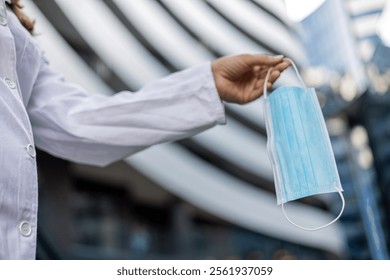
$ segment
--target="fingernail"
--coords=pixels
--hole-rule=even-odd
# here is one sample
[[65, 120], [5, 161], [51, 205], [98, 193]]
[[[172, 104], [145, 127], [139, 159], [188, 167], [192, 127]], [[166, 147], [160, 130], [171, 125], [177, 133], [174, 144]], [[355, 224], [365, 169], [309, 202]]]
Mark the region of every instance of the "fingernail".
[[285, 56], [283, 55], [279, 54], [281, 55], [275, 55], [274, 58], [278, 58], [276, 59], [282, 58]]

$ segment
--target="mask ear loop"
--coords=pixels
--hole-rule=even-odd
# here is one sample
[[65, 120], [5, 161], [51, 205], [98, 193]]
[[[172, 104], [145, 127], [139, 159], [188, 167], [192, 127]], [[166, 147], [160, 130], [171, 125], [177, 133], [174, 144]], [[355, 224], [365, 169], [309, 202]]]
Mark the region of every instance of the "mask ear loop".
[[337, 192], [338, 192], [342, 201], [342, 207], [337, 217], [328, 223], [324, 225], [318, 227], [312, 228], [308, 228], [301, 226], [297, 224], [289, 218], [284, 208], [284, 203], [281, 204], [282, 208], [282, 210], [287, 220], [293, 225], [303, 230], [308, 231], [314, 231], [322, 229], [329, 226], [337, 221], [341, 216], [344, 210], [345, 206], [345, 200], [343, 195], [341, 191], [337, 187]]
[[[287, 60], [290, 62], [294, 69], [301, 84], [304, 89], [307, 90], [307, 88], [299, 72], [297, 67], [294, 62], [290, 59], [289, 58], [285, 58], [285, 60]], [[263, 90], [264, 98], [266, 99], [268, 98], [267, 87], [268, 82], [269, 78], [270, 75], [273, 69], [271, 66], [268, 71], [264, 81]]]
[[[297, 224], [289, 218], [284, 208], [284, 203], [281, 204], [282, 210], [287, 220], [293, 225], [303, 230], [310, 231], [314, 231], [322, 229], [329, 226], [337, 221], [341, 216], [344, 210], [345, 206], [345, 200], [343, 195], [340, 189], [336, 188], [336, 189], [340, 196], [342, 203], [342, 207], [337, 217], [328, 223], [324, 225], [318, 227], [312, 228], [308, 228], [301, 226]], [[267, 86], [270, 74], [274, 68], [270, 68], [268, 71], [264, 81], [263, 90], [264, 98], [268, 100]], [[287, 59], [292, 65], [298, 77], [300, 82], [305, 89], [306, 90], [307, 88], [301, 77], [297, 68], [295, 64], [291, 59]]]

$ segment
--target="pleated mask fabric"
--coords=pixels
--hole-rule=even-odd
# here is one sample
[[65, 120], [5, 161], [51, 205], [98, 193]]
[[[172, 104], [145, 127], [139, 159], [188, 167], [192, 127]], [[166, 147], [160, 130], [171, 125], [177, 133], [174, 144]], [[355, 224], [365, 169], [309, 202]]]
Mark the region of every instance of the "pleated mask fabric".
[[[278, 205], [282, 205], [282, 209], [288, 220], [297, 227], [307, 230], [316, 230], [327, 226], [335, 222], [341, 215], [344, 209], [345, 203], [342, 193], [342, 189], [330, 140], [323, 115], [314, 88], [306, 88], [293, 61], [290, 61], [304, 87], [290, 86], [284, 86], [277, 89], [268, 95], [266, 86], [272, 68], [268, 71], [264, 85], [264, 93], [265, 119], [268, 138], [267, 147], [273, 169], [275, 186]], [[339, 192], [343, 204], [340, 214], [335, 220], [325, 225], [311, 229], [300, 226], [293, 222], [287, 215], [284, 208], [285, 203], [305, 197], [332, 192]]]

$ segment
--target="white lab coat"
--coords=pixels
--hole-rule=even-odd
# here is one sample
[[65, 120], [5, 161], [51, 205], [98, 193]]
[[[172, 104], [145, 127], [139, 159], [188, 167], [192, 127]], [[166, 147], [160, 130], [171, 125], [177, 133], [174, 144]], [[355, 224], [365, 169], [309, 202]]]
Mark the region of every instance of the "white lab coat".
[[38, 190], [35, 146], [53, 155], [76, 162], [103, 166], [153, 145], [190, 136], [225, 121], [224, 109], [216, 90], [210, 64], [206, 63], [171, 75], [163, 79], [150, 83], [135, 93], [124, 91], [110, 97], [89, 94], [79, 86], [64, 82], [61, 76], [53, 71], [33, 38], [21, 25], [16, 17], [6, 6], [4, 0], [0, 0], [0, 238], [0, 259], [34, 259], [36, 248], [37, 210], [37, 198]]

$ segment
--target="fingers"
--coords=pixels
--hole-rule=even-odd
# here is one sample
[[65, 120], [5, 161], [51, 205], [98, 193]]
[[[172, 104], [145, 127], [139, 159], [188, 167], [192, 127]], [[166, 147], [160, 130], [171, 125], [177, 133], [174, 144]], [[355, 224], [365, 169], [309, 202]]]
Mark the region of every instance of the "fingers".
[[[281, 73], [291, 66], [291, 62], [289, 60], [285, 59], [284, 58], [281, 62], [276, 65], [272, 67], [266, 66], [261, 66], [259, 71], [257, 72], [259, 76], [264, 77], [268, 74], [267, 73], [271, 67], [271, 74], [269, 78], [269, 81], [273, 82], [278, 78], [279, 78]], [[258, 69], [259, 69], [258, 66], [254, 66]]]
[[280, 72], [282, 72], [287, 69], [287, 68], [291, 66], [291, 63], [288, 61], [284, 61], [280, 63], [273, 67], [276, 70]]
[[[272, 83], [272, 84], [281, 76], [281, 72], [275, 69], [272, 69], [267, 81], [268, 83]], [[265, 79], [266, 74], [265, 72], [263, 76]]]
[[256, 55], [255, 57], [258, 62], [258, 64], [266, 65], [269, 66], [273, 66], [278, 64], [282, 62], [283, 60], [283, 55], [272, 56], [266, 55]]
[[259, 66], [263, 65], [272, 66], [276, 65], [279, 63], [283, 62], [283, 55], [273, 56], [261, 54], [259, 55], [241, 55], [240, 57], [247, 65], [252, 66]]
[[267, 90], [269, 91], [271, 90], [274, 83], [280, 76], [281, 74], [279, 71], [275, 70], [274, 69], [271, 73], [269, 78], [267, 82]]
[[269, 82], [274, 83], [280, 76], [281, 74], [282, 73], [277, 70], [273, 70], [270, 75], [269, 80]]
[[269, 92], [272, 88], [273, 84], [270, 82], [268, 82], [267, 85], [267, 89]]
[[271, 86], [281, 75], [281, 73], [289, 67], [291, 66], [291, 62], [288, 60], [284, 59], [282, 62], [273, 67], [272, 68], [271, 73], [269, 77], [268, 82], [271, 82]]

